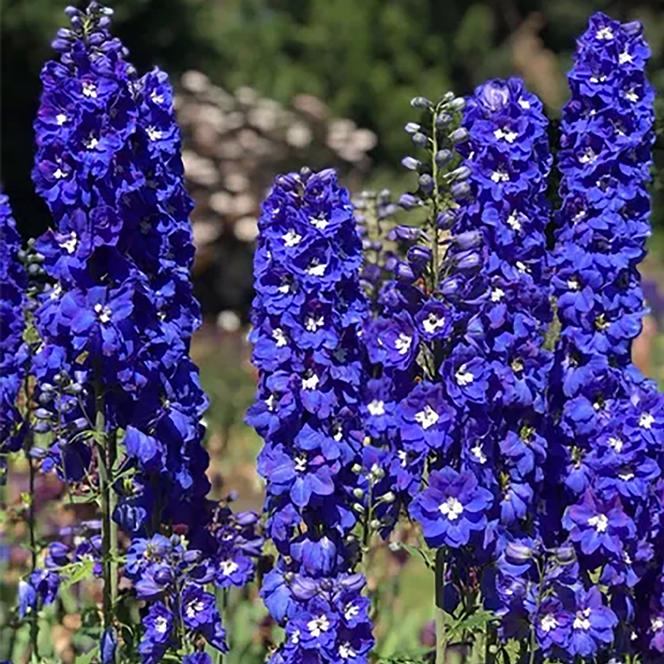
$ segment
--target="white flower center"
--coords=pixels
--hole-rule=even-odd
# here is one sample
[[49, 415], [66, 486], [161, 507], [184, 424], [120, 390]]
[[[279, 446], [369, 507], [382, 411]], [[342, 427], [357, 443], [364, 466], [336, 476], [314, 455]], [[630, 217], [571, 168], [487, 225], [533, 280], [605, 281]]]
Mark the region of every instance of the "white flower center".
[[621, 472], [618, 473], [618, 478], [622, 481], [628, 482], [635, 478], [635, 473], [630, 470], [626, 469]]
[[602, 533], [606, 531], [608, 527], [608, 519], [606, 515], [602, 514], [598, 514], [588, 519], [587, 522], [588, 525], [594, 527], [597, 532]]
[[308, 274], [315, 276], [324, 276], [327, 266], [327, 265], [318, 261], [314, 259], [310, 264], [307, 270]]
[[315, 390], [318, 385], [320, 381], [319, 377], [315, 374], [312, 374], [311, 376], [302, 380], [302, 385], [303, 389], [308, 390]]
[[297, 233], [293, 230], [289, 230], [287, 233], [282, 236], [285, 245], [290, 248], [295, 246], [299, 244], [302, 240], [302, 236]]
[[69, 236], [69, 239], [64, 241], [59, 244], [68, 254], [72, 254], [75, 250], [77, 245], [78, 238], [76, 233], [72, 231]]
[[92, 83], [85, 81], [87, 82], [83, 82], [82, 89], [84, 96], [92, 98], [97, 98], [97, 90], [96, 86]]
[[613, 40], [614, 36], [613, 32], [610, 27], [606, 26], [597, 31], [596, 35], [596, 39], [601, 40]]
[[516, 139], [518, 137], [517, 133], [507, 128], [499, 128], [494, 131], [494, 136], [499, 140], [504, 139], [509, 143], [513, 143]]
[[624, 446], [624, 442], [620, 438], [616, 437], [611, 437], [608, 441], [609, 446], [616, 452], [619, 453], [621, 452]]
[[494, 288], [491, 292], [491, 298], [492, 302], [499, 302], [504, 297], [505, 293], [501, 288], [497, 287], [498, 288]]
[[510, 179], [508, 173], [502, 170], [492, 171], [491, 179], [494, 183], [503, 182], [508, 182]]
[[351, 619], [359, 614], [359, 607], [356, 605], [351, 603], [346, 606], [344, 610], [344, 616], [347, 621]]
[[664, 628], [664, 618], [663, 618], [659, 616], [658, 617], [651, 619], [651, 627], [652, 631], [658, 631]]
[[55, 118], [56, 122], [59, 126], [62, 126], [67, 122], [68, 118], [66, 114], [62, 113], [58, 113]]
[[587, 608], [577, 612], [573, 624], [573, 628], [577, 630], [582, 630], [586, 631], [590, 629], [591, 625], [589, 618], [591, 612], [591, 608]]
[[168, 622], [165, 616], [158, 616], [155, 620], [155, 631], [161, 634], [165, 634], [168, 628]]
[[63, 291], [62, 286], [58, 282], [52, 289], [49, 295], [50, 299], [55, 299], [59, 298]]
[[639, 421], [639, 426], [645, 429], [650, 430], [655, 421], [654, 416], [650, 413], [645, 412], [641, 414]]
[[151, 94], [150, 98], [153, 103], [158, 104], [158, 105], [163, 103], [164, 99], [163, 95], [159, 94], [155, 91], [154, 90]]
[[281, 328], [275, 328], [272, 332], [272, 337], [276, 343], [277, 347], [282, 347], [287, 346], [288, 340], [284, 332]]
[[540, 626], [543, 631], [547, 633], [554, 629], [558, 626], [558, 622], [556, 618], [552, 614], [547, 614], [542, 618], [540, 622]]
[[225, 560], [220, 563], [221, 572], [225, 576], [229, 576], [239, 569], [239, 565], [235, 561], [231, 560]]
[[476, 443], [476, 444], [471, 450], [471, 452], [476, 459], [477, 459], [480, 464], [486, 464], [487, 458], [483, 451], [482, 447], [480, 443]]
[[367, 405], [367, 409], [370, 415], [375, 416], [381, 416], [385, 414], [384, 401], [376, 399], [374, 399]]
[[148, 126], [146, 130], [149, 139], [152, 141], [160, 140], [162, 138], [163, 134], [161, 130], [159, 130], [153, 126]]
[[316, 217], [311, 217], [309, 220], [312, 225], [316, 228], [320, 230], [324, 230], [329, 224], [329, 220], [324, 217], [322, 213]]
[[201, 612], [205, 609], [205, 605], [201, 600], [197, 600], [197, 601], [189, 603], [186, 609], [186, 613], [189, 618], [195, 618], [197, 614]]
[[463, 511], [463, 506], [459, 500], [455, 497], [449, 496], [446, 501], [439, 506], [439, 511], [450, 521], [454, 521], [459, 518]]
[[343, 659], [348, 659], [356, 657], [357, 653], [351, 647], [350, 643], [346, 642], [339, 646], [339, 656]]
[[395, 349], [399, 352], [400, 355], [406, 355], [409, 351], [411, 347], [412, 343], [412, 337], [404, 333], [400, 333], [394, 344]]
[[305, 326], [306, 330], [310, 332], [314, 332], [323, 327], [324, 323], [324, 318], [325, 317], [321, 316], [317, 318], [311, 317], [307, 318], [305, 322]]
[[567, 281], [567, 286], [569, 290], [574, 291], [578, 291], [580, 287], [579, 280], [575, 277], [573, 277], [568, 280]]
[[275, 401], [275, 397], [272, 393], [264, 402], [266, 405], [269, 411], [274, 411], [275, 407], [274, 408]]
[[597, 160], [597, 155], [591, 148], [587, 148], [579, 157], [579, 162], [583, 164], [592, 163]]
[[516, 268], [521, 272], [526, 274], [530, 273], [530, 269], [529, 268], [526, 264], [521, 261], [517, 261], [515, 264]]
[[619, 64], [624, 64], [633, 62], [633, 59], [631, 55], [626, 51], [625, 51], [619, 54]]
[[631, 88], [625, 95], [626, 98], [633, 103], [635, 103], [639, 101], [639, 97], [635, 90]]
[[506, 221], [509, 227], [516, 232], [522, 231], [522, 225], [518, 218], [517, 212], [513, 211], [509, 216]]
[[307, 467], [307, 458], [304, 456], [296, 456], [295, 459], [295, 463], [294, 467], [297, 472], [304, 472]]
[[111, 311], [110, 307], [98, 303], [94, 305], [94, 310], [99, 320], [103, 324], [108, 323], [111, 319]]
[[59, 167], [54, 171], [53, 176], [58, 180], [66, 177], [67, 173], [64, 171]]
[[89, 150], [93, 150], [98, 146], [99, 142], [99, 141], [96, 137], [92, 136], [91, 136], [86, 144], [86, 148]]
[[440, 418], [437, 412], [431, 408], [430, 404], [426, 404], [423, 409], [423, 410], [416, 413], [414, 419], [421, 425], [423, 429], [427, 430], [438, 422]]
[[460, 366], [455, 374], [455, 377], [457, 384], [463, 387], [473, 383], [475, 376], [469, 371], [465, 363]]
[[307, 623], [307, 627], [311, 636], [317, 638], [321, 636], [324, 632], [328, 631], [330, 627], [330, 623], [328, 618], [324, 614], [311, 620]]
[[445, 326], [445, 316], [439, 316], [434, 313], [429, 313], [427, 317], [423, 320], [423, 326], [425, 330], [428, 334], [432, 334], [436, 332], [438, 328]]
[[408, 457], [407, 452], [403, 450], [399, 450], [397, 453], [397, 457], [399, 458], [401, 467], [404, 468], [407, 466], [408, 461]]

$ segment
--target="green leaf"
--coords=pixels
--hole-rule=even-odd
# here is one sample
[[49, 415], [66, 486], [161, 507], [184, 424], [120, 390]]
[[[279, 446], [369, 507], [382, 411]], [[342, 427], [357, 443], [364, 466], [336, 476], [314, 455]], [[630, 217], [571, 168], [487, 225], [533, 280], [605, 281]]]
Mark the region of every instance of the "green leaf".
[[82, 561], [61, 568], [61, 573], [64, 577], [64, 578], [60, 586], [65, 589], [90, 577], [93, 575], [94, 561], [90, 559], [86, 559]]
[[99, 653], [99, 648], [94, 648], [85, 654], [77, 655], [75, 660], [75, 664], [91, 664], [98, 655]]

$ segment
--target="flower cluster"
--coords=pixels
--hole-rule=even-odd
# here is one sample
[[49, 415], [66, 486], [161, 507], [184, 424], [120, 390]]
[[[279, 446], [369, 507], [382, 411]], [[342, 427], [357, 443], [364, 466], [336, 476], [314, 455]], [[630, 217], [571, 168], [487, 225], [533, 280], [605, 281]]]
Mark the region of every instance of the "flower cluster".
[[286, 627], [286, 642], [273, 656], [273, 662], [366, 662], [372, 642], [366, 602], [362, 597], [363, 577], [352, 573], [357, 552], [351, 534], [358, 520], [352, 507], [359, 479], [353, 468], [362, 462], [362, 438], [358, 408], [364, 368], [357, 334], [368, 307], [360, 286], [361, 245], [348, 192], [340, 186], [333, 171], [312, 172], [305, 170], [278, 177], [262, 208], [254, 267], [256, 292], [252, 315], [253, 362], [259, 370], [258, 396], [246, 419], [266, 441], [258, 461], [258, 471], [267, 482], [267, 530], [281, 555], [272, 571], [266, 575], [261, 593], [273, 617]]
[[[379, 299], [384, 311], [369, 324], [365, 337], [369, 357], [379, 369], [372, 385], [372, 401], [366, 404], [368, 432], [375, 435], [393, 426], [398, 432], [394, 485], [405, 502], [416, 492], [409, 512], [420, 523], [429, 546], [458, 550], [471, 544], [478, 564], [497, 542], [501, 548], [511, 532], [517, 535], [534, 525], [528, 522], [537, 500], [534, 489], [541, 478], [541, 466], [546, 455], [544, 395], [551, 359], [541, 346], [551, 317], [543, 263], [548, 213], [545, 194], [551, 161], [541, 103], [516, 80], [487, 82], [465, 103], [450, 96], [435, 104], [419, 98], [413, 104], [424, 109], [425, 122], [406, 126], [416, 145], [427, 149], [429, 161], [406, 158], [403, 165], [418, 172], [418, 192], [401, 197], [404, 208], [427, 209], [429, 224], [425, 230], [412, 226], [395, 226], [388, 237], [404, 247], [406, 261], [394, 261], [395, 279], [386, 283]], [[395, 413], [392, 422], [376, 407], [376, 400], [387, 404], [385, 413]], [[454, 117], [465, 107], [462, 126], [454, 129]], [[428, 473], [426, 488], [418, 488]]]
[[[549, 547], [569, 543], [579, 560], [571, 586], [576, 596], [588, 598], [583, 618], [568, 619], [556, 613], [566, 600], [556, 592], [546, 600], [553, 609], [538, 620], [538, 639], [544, 651], [566, 659], [594, 656], [611, 642], [611, 655], [664, 649], [661, 588], [656, 582], [656, 573], [661, 573], [662, 447], [664, 440], [664, 402], [652, 384], [643, 378], [631, 363], [631, 343], [640, 330], [644, 307], [637, 265], [645, 253], [644, 242], [649, 233], [649, 198], [647, 193], [653, 136], [653, 92], [644, 75], [649, 52], [640, 25], [619, 23], [596, 13], [578, 44], [574, 66], [569, 76], [572, 97], [563, 110], [560, 161], [562, 202], [557, 221], [556, 248], [552, 259], [560, 336], [557, 344], [555, 373], [551, 388], [552, 431], [546, 477], [547, 487], [544, 541]], [[603, 621], [599, 632], [594, 621]], [[575, 635], [580, 627], [584, 639]]]
[[22, 350], [25, 321], [24, 307], [26, 299], [27, 275], [23, 264], [20, 259], [21, 243], [7, 196], [0, 192], [0, 483], [4, 479], [6, 468], [6, 455], [19, 449], [21, 445], [24, 432], [23, 421], [18, 409], [18, 400], [25, 374], [25, 358]]
[[[41, 343], [33, 361], [39, 422], [36, 429], [52, 434], [51, 446], [39, 451], [43, 470], [53, 470], [76, 490], [100, 491], [102, 499], [102, 524], [105, 592], [117, 592], [117, 525], [131, 538], [133, 551], [165, 529], [180, 534], [173, 555], [189, 564], [202, 558], [230, 565], [232, 542], [254, 540], [246, 532], [257, 524], [250, 517], [236, 539], [221, 536], [215, 505], [206, 498], [210, 485], [206, 475], [208, 456], [202, 444], [204, 428], [200, 420], [208, 404], [189, 354], [190, 337], [201, 321], [198, 305], [192, 293], [190, 273], [194, 252], [189, 219], [192, 203], [184, 188], [179, 132], [174, 115], [172, 92], [166, 74], [156, 69], [140, 77], [126, 59], [126, 48], [108, 32], [111, 11], [92, 1], [86, 11], [67, 9], [72, 28], [60, 30], [54, 44], [61, 57], [46, 64], [42, 73], [43, 92], [35, 126], [37, 149], [33, 180], [54, 217], [54, 227], [36, 242], [51, 286], [40, 296], [35, 320]], [[153, 582], [160, 588], [144, 617], [143, 662], [157, 662], [168, 649], [181, 647], [180, 637], [203, 635], [216, 649], [226, 649], [220, 617], [203, 585], [214, 580], [224, 587], [228, 581], [213, 574], [173, 585], [166, 571], [178, 568], [170, 559], [166, 568], [136, 565], [126, 572], [137, 590]], [[242, 584], [251, 577], [256, 546], [244, 546], [240, 555], [244, 571], [232, 583]], [[111, 628], [114, 597], [105, 603], [106, 638]], [[201, 605], [205, 617], [185, 607]]]

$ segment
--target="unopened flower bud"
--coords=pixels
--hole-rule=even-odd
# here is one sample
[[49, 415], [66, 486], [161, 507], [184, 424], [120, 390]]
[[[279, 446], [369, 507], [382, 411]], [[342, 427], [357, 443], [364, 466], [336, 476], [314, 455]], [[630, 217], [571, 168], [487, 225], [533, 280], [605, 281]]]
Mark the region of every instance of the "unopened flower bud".
[[406, 169], [414, 171], [418, 170], [422, 167], [422, 163], [418, 160], [411, 156], [407, 156], [402, 159], [401, 163]]
[[454, 144], [459, 144], [466, 141], [468, 138], [468, 132], [464, 127], [459, 127], [452, 132], [449, 136], [450, 141]]
[[406, 193], [402, 194], [399, 200], [401, 207], [407, 210], [411, 209], [420, 205], [421, 201], [414, 194]]
[[430, 109], [433, 105], [431, 101], [425, 97], [421, 96], [417, 96], [412, 99], [410, 103], [411, 107], [421, 109]]
[[453, 152], [447, 149], [442, 149], [437, 152], [435, 156], [435, 160], [438, 167], [442, 168], [446, 166], [451, 160], [453, 156]]
[[427, 174], [421, 174], [418, 180], [420, 190], [426, 195], [430, 195], [434, 189], [434, 181], [431, 175]]
[[421, 132], [417, 132], [410, 138], [415, 146], [422, 148], [427, 148], [429, 143], [429, 139], [425, 134]]

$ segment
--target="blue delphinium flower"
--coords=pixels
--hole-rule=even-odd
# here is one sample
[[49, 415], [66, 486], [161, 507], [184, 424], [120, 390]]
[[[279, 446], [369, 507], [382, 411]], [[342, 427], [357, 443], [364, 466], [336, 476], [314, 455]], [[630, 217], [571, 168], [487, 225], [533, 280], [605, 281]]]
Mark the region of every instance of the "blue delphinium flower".
[[[637, 265], [644, 255], [649, 226], [650, 200], [647, 192], [653, 139], [653, 91], [644, 74], [649, 52], [638, 23], [621, 24], [598, 12], [578, 42], [574, 66], [568, 76], [572, 97], [563, 109], [559, 158], [561, 206], [557, 219], [556, 244], [551, 263], [560, 329], [550, 396], [553, 426], [550, 437], [549, 465], [545, 469], [546, 492], [545, 541], [551, 546], [569, 541], [575, 548], [579, 561], [579, 604], [563, 654], [566, 659], [594, 656], [602, 650], [617, 657], [650, 649], [664, 653], [664, 646], [655, 628], [662, 604], [656, 576], [661, 573], [662, 447], [662, 397], [631, 363], [631, 343], [638, 334], [645, 309]], [[597, 608], [602, 604], [612, 606], [611, 616]], [[605, 585], [596, 586], [596, 577]]]
[[[203, 446], [204, 426], [200, 423], [208, 402], [189, 354], [191, 336], [200, 323], [199, 305], [193, 296], [190, 274], [194, 252], [189, 217], [193, 204], [184, 187], [179, 131], [174, 114], [172, 91], [166, 74], [156, 69], [140, 77], [128, 61], [125, 47], [109, 33], [111, 11], [92, 1], [85, 11], [68, 8], [72, 29], [61, 30], [53, 45], [61, 57], [46, 64], [42, 72], [43, 93], [35, 126], [37, 148], [33, 180], [53, 215], [54, 227], [36, 242], [50, 286], [40, 296], [34, 322], [41, 342], [33, 362], [40, 429], [53, 433], [50, 448], [36, 451], [44, 471], [55, 470], [64, 481], [86, 482], [101, 465], [105, 469], [106, 521], [112, 518], [131, 540], [126, 574], [138, 595], [154, 603], [146, 611], [140, 651], [144, 662], [158, 661], [171, 648], [179, 648], [182, 635], [195, 642], [202, 636], [218, 650], [226, 648], [219, 616], [211, 612], [208, 621], [194, 627], [179, 610], [185, 597], [198, 593], [206, 607], [209, 598], [202, 586], [215, 582], [218, 566], [238, 564], [230, 582], [238, 586], [250, 579], [261, 543], [255, 534], [258, 521], [239, 514], [235, 523], [228, 508], [209, 501], [208, 456]], [[111, 569], [107, 526], [103, 534], [105, 587], [110, 585]], [[164, 560], [133, 560], [134, 553], [164, 550]], [[105, 629], [111, 629], [109, 610], [115, 600], [105, 603]], [[110, 476], [121, 468], [127, 482]], [[178, 532], [173, 541], [160, 534]]]
[[[355, 547], [347, 547], [347, 539], [358, 521], [352, 507], [359, 480], [354, 468], [362, 463], [362, 438], [358, 407], [365, 375], [357, 334], [368, 307], [360, 285], [361, 245], [348, 192], [340, 186], [333, 170], [313, 173], [307, 170], [278, 177], [262, 208], [254, 266], [256, 293], [252, 313], [253, 362], [260, 372], [256, 404], [248, 411], [247, 420], [262, 435], [264, 442], [257, 468], [266, 482], [267, 531], [282, 555], [263, 581], [262, 595], [274, 619], [286, 626], [286, 641], [273, 656], [273, 662], [337, 662], [344, 657], [366, 663], [372, 640], [368, 617], [358, 627], [346, 621], [336, 593], [345, 588], [347, 572], [356, 564]], [[351, 588], [359, 601], [363, 580], [359, 575]], [[235, 570], [235, 561], [229, 562], [228, 572]]]
[[[446, 548], [460, 569], [481, 568], [514, 537], [538, 535], [537, 505], [543, 465], [547, 456], [545, 396], [552, 356], [543, 347], [551, 317], [548, 278], [544, 265], [549, 210], [545, 197], [552, 160], [547, 139], [548, 124], [539, 101], [518, 79], [485, 82], [465, 102], [449, 95], [436, 103], [417, 97], [412, 105], [423, 110], [424, 122], [406, 125], [415, 145], [427, 149], [427, 161], [407, 158], [403, 165], [418, 172], [418, 190], [400, 200], [405, 209], [426, 207], [429, 221], [426, 227], [396, 226], [388, 235], [402, 249], [393, 262], [394, 280], [384, 285], [378, 301], [384, 308], [363, 335], [369, 357], [398, 395], [397, 420], [403, 464], [395, 486], [417, 495], [410, 505], [410, 515], [421, 524], [428, 545]], [[495, 606], [496, 593], [487, 585], [487, 605]], [[382, 387], [382, 403], [394, 397]], [[460, 556], [454, 553], [471, 544], [472, 560], [466, 547]]]
[[23, 333], [25, 328], [27, 276], [25, 268], [19, 257], [21, 249], [21, 240], [16, 229], [8, 197], [0, 192], [0, 482], [3, 482], [6, 468], [6, 454], [20, 450], [25, 428], [18, 407], [18, 400], [26, 371], [25, 363], [26, 359], [23, 344]]
[[484, 531], [487, 525], [487, 512], [494, 500], [491, 492], [479, 486], [476, 476], [468, 470], [460, 473], [448, 466], [439, 471], [433, 471], [429, 476], [429, 487], [416, 496], [410, 508], [411, 515], [421, 524], [425, 538], [431, 546], [439, 547], [445, 545], [455, 548], [468, 544], [472, 531]]

